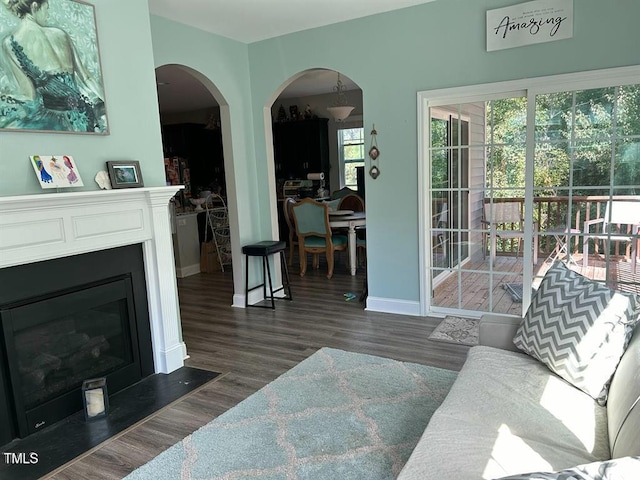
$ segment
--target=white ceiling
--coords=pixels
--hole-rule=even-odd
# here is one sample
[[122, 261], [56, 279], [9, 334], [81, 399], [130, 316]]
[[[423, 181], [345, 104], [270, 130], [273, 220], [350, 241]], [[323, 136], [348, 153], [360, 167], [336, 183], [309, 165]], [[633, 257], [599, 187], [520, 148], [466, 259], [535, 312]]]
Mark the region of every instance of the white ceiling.
[[[160, 16], [245, 43], [249, 43], [290, 33], [425, 3], [436, 0], [148, 0], [151, 13]], [[160, 111], [165, 114], [205, 109], [218, 105], [213, 97], [200, 82], [189, 74], [174, 66], [163, 66], [156, 70]], [[286, 87], [279, 98], [304, 97], [332, 92], [337, 80], [337, 73], [331, 70], [317, 69], [306, 73]], [[346, 91], [360, 88], [343, 74], [341, 78]]]
[[299, 31], [426, 3], [435, 0], [149, 0], [150, 13], [160, 16], [245, 43], [250, 43]]

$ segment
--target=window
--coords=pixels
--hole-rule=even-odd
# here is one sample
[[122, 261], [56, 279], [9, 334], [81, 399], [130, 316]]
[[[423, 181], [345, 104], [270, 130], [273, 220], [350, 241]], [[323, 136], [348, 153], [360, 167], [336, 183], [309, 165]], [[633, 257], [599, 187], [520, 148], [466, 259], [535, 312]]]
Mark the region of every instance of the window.
[[341, 181], [343, 185], [357, 190], [357, 180], [356, 167], [364, 167], [364, 128], [348, 128], [338, 130], [338, 149], [340, 158], [341, 172], [342, 177]]

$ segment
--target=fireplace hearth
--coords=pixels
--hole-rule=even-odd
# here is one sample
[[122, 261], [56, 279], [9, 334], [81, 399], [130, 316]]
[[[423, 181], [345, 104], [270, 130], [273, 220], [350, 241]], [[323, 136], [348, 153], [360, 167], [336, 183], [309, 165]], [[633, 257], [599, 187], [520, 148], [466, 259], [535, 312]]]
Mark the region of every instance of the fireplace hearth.
[[0, 319], [2, 326], [0, 339], [0, 445], [17, 437], [23, 438], [82, 409], [81, 385], [84, 379], [106, 376], [109, 393], [114, 394], [154, 372], [142, 247], [138, 244], [9, 268], [0, 270], [0, 284], [9, 286], [0, 295]]

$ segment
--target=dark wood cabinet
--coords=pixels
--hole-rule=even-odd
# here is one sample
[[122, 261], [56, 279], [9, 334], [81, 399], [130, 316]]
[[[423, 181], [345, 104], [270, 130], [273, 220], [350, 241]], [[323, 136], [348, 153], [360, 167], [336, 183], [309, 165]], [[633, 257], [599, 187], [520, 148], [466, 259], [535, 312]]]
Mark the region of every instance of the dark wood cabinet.
[[180, 157], [188, 160], [191, 176], [191, 182], [194, 188], [199, 188], [207, 189], [213, 184], [224, 187], [225, 183], [224, 161], [222, 143], [221, 130], [206, 129], [204, 124], [189, 123], [163, 125], [162, 129], [163, 145], [165, 157]]
[[277, 180], [300, 179], [306, 179], [307, 173], [315, 173], [324, 172], [328, 180], [329, 166], [328, 118], [316, 118], [306, 120], [279, 122], [273, 124], [273, 135], [275, 170], [275, 175]]

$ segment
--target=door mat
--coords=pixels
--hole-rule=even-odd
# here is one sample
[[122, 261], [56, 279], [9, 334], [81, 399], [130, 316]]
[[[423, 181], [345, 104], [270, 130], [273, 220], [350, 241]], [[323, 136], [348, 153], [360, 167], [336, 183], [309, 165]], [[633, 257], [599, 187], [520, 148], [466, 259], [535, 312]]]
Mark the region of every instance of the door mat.
[[430, 340], [471, 346], [478, 345], [479, 329], [479, 319], [474, 319], [450, 316], [446, 316], [429, 337]]

